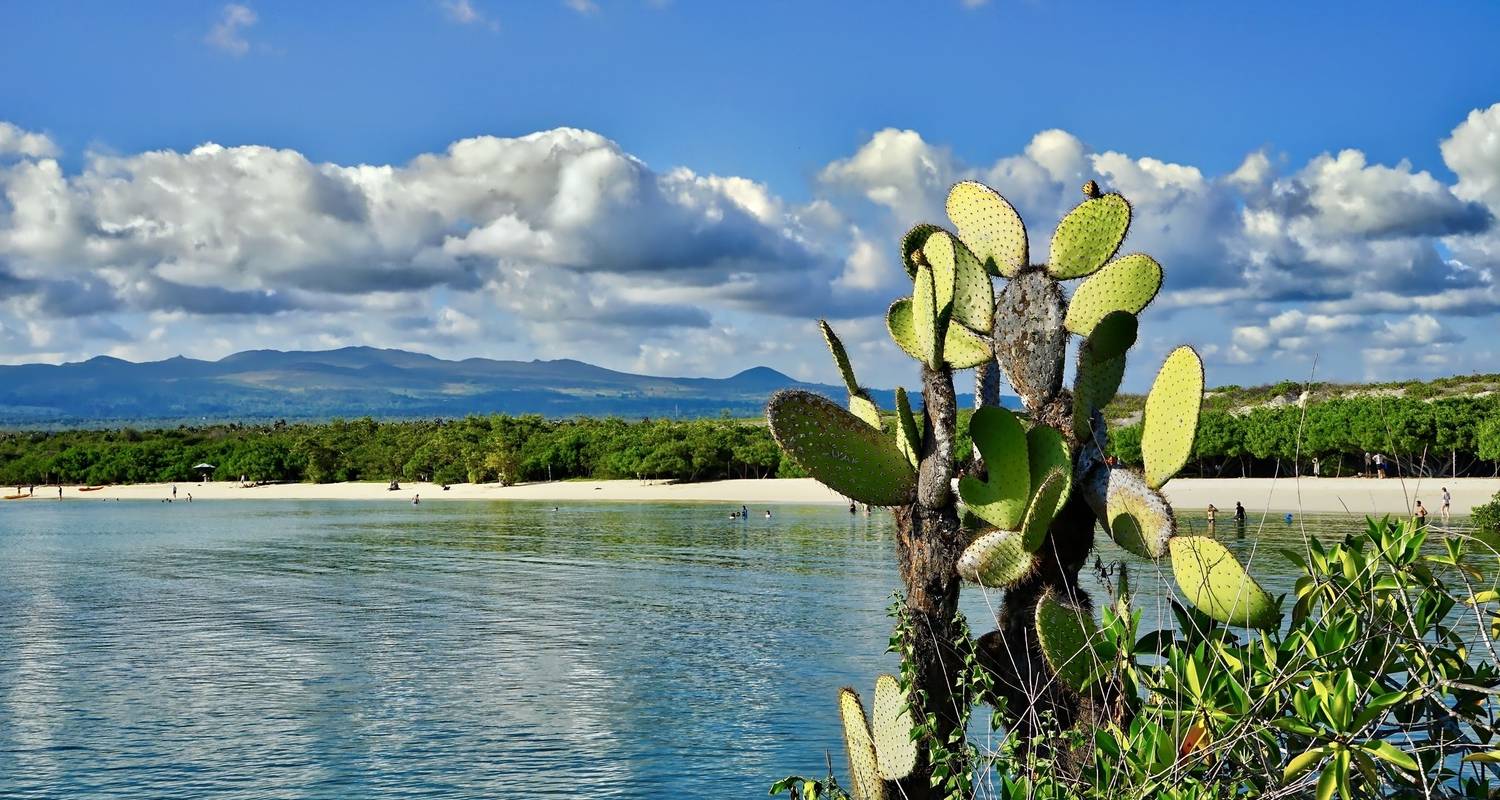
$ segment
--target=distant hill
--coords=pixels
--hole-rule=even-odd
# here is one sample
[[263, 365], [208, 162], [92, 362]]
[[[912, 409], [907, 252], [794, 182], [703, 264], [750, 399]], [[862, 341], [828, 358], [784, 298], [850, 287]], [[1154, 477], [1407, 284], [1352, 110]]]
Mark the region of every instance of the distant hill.
[[[103, 356], [77, 363], [0, 366], [0, 427], [54, 427], [131, 422], [176, 423], [276, 420], [306, 420], [367, 416], [382, 418], [449, 417], [486, 413], [644, 417], [759, 416], [770, 393], [783, 388], [803, 388], [843, 400], [844, 388], [802, 383], [773, 369], [758, 366], [727, 378], [653, 377], [614, 371], [574, 360], [503, 361], [479, 358], [452, 361], [400, 350], [351, 347], [326, 351], [246, 350], [212, 362], [179, 357], [156, 362], [136, 363]], [[888, 411], [893, 406], [892, 392], [871, 390], [877, 402]]]

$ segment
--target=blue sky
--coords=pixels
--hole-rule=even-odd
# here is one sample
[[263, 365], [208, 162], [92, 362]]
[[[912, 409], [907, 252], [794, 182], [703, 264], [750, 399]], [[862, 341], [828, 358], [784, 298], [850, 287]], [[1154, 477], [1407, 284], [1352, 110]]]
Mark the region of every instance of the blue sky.
[[249, 347], [404, 346], [449, 356], [576, 357], [622, 369], [717, 376], [762, 363], [808, 378], [831, 379], [809, 318], [828, 314], [849, 337], [868, 383], [912, 380], [880, 329], [884, 304], [904, 291], [892, 257], [898, 232], [921, 218], [941, 222], [941, 193], [952, 180], [979, 176], [1016, 201], [1041, 243], [1087, 177], [1124, 192], [1138, 205], [1134, 248], [1156, 253], [1168, 271], [1167, 290], [1139, 348], [1148, 363], [1178, 340], [1204, 349], [1214, 383], [1272, 381], [1317, 369], [1325, 377], [1359, 380], [1495, 370], [1500, 196], [1500, 62], [1489, 56], [1500, 7], [1490, 3], [1166, 4], [1007, 2], [860, 3], [524, 2], [415, 0], [401, 3], [0, 4], [0, 75], [0, 142], [0, 362], [70, 360], [104, 352], [135, 358], [218, 356]]

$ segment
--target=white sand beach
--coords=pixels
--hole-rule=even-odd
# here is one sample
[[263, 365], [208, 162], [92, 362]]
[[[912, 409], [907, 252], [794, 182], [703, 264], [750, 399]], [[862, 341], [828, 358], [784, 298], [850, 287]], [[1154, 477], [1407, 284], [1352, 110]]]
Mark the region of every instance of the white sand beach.
[[[840, 504], [848, 501], [811, 479], [766, 479], [679, 484], [631, 480], [537, 482], [507, 487], [494, 484], [456, 484], [445, 490], [431, 483], [402, 483], [399, 491], [389, 491], [386, 483], [278, 484], [242, 488], [237, 482], [175, 483], [178, 501], [236, 500], [380, 500], [409, 503], [417, 495], [424, 502], [470, 500], [690, 502], [713, 502], [764, 506], [768, 504]], [[1439, 511], [1441, 488], [1447, 486], [1453, 497], [1453, 514], [1464, 515], [1475, 505], [1487, 502], [1500, 488], [1498, 479], [1362, 479], [1358, 478], [1210, 479], [1180, 478], [1169, 483], [1165, 490], [1175, 507], [1184, 510], [1201, 510], [1211, 503], [1224, 511], [1240, 501], [1251, 511], [1401, 515], [1409, 513], [1415, 499], [1421, 499], [1434, 515]], [[172, 484], [140, 484], [81, 491], [82, 487], [64, 486], [63, 501], [134, 500], [160, 500], [172, 497]], [[38, 486], [32, 499], [4, 501], [9, 503], [57, 501], [57, 488]], [[0, 493], [11, 495], [16, 487], [0, 487]]]

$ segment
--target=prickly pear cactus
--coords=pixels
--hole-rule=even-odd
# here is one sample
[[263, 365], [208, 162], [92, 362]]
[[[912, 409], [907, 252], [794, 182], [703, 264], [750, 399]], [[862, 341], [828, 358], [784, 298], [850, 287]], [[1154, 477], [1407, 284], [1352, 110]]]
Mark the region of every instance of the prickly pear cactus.
[[[806, 392], [779, 392], [767, 408], [771, 430], [787, 454], [814, 477], [852, 499], [891, 508], [896, 519], [898, 566], [905, 587], [903, 640], [905, 687], [886, 675], [877, 683], [874, 734], [852, 689], [840, 693], [854, 797], [931, 797], [967, 754], [956, 693], [967, 627], [956, 621], [961, 581], [1004, 593], [994, 629], [972, 644], [1022, 742], [1044, 716], [1072, 725], [1112, 725], [1116, 704], [1087, 702], [1082, 694], [1112, 681], [1092, 649], [1097, 629], [1078, 576], [1094, 552], [1096, 526], [1132, 555], [1155, 560], [1168, 556], [1182, 596], [1209, 616], [1231, 626], [1268, 627], [1280, 621], [1279, 608], [1227, 549], [1208, 538], [1178, 535], [1173, 510], [1162, 489], [1191, 455], [1205, 384], [1197, 352], [1182, 346], [1168, 355], [1147, 398], [1142, 439], [1144, 471], [1127, 470], [1106, 459], [1108, 428], [1103, 413], [1119, 389], [1139, 327], [1139, 318], [1163, 284], [1163, 268], [1146, 254], [1118, 255], [1131, 225], [1131, 207], [1124, 197], [1087, 183], [1083, 202], [1064, 217], [1053, 232], [1047, 263], [1031, 263], [1027, 229], [1013, 206], [991, 188], [969, 180], [954, 186], [945, 205], [954, 229], [920, 223], [903, 236], [898, 249], [913, 291], [890, 306], [886, 322], [892, 341], [920, 368], [922, 405], [898, 389], [894, 430], [887, 431], [832, 328], [821, 325], [849, 395], [848, 408]], [[975, 454], [958, 451], [954, 371], [975, 367], [978, 407], [969, 423]], [[995, 377], [1003, 373], [1023, 402], [1023, 414], [999, 407]], [[1074, 383], [1062, 387], [1069, 345], [1077, 347]]]

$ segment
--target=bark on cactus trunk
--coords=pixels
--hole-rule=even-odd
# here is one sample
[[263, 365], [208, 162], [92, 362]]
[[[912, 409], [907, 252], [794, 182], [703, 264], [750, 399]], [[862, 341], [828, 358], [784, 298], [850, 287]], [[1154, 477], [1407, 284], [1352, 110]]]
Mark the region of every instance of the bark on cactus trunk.
[[[913, 640], [907, 642], [914, 679], [911, 703], [935, 723], [933, 747], [947, 747], [959, 725], [960, 713], [953, 700], [953, 690], [963, 663], [954, 646], [964, 634], [956, 624], [960, 586], [956, 565], [966, 543], [959, 521], [951, 485], [954, 471], [957, 407], [951, 371], [923, 368], [924, 443], [919, 466], [918, 498], [912, 505], [896, 510], [898, 560], [905, 591], [905, 607]], [[924, 758], [910, 777], [901, 782], [902, 796], [915, 799], [939, 796], [931, 786], [932, 763]], [[919, 696], [925, 696], [925, 703], [918, 704]]]

